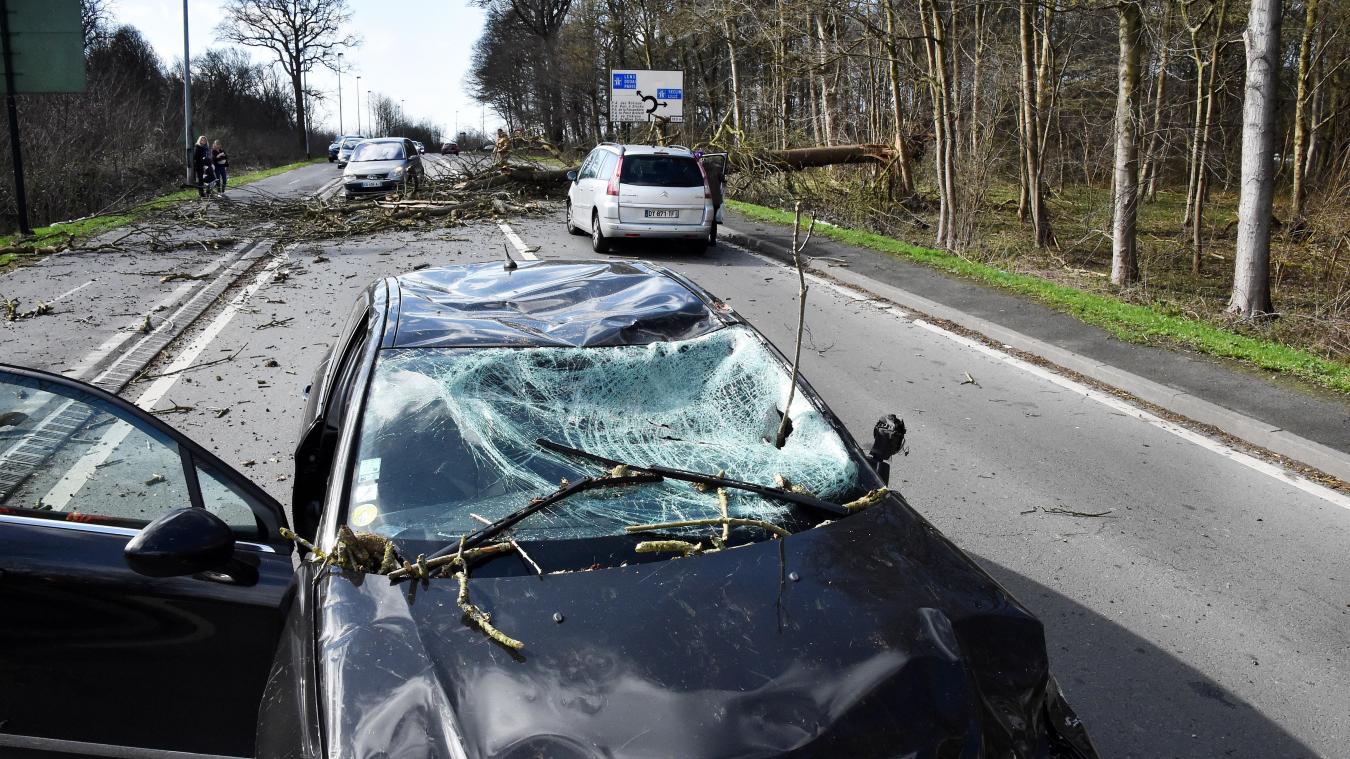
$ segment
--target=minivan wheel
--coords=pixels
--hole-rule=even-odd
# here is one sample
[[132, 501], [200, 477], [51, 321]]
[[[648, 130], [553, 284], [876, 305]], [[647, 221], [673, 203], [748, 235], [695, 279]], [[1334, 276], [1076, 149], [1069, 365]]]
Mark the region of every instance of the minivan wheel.
[[573, 209], [569, 199], [566, 204], [565, 213], [565, 225], [568, 232], [573, 235], [582, 235], [586, 233], [573, 223]]
[[599, 220], [598, 213], [592, 215], [592, 225], [591, 238], [593, 251], [599, 253], [607, 253], [610, 249], [610, 242], [602, 233]]

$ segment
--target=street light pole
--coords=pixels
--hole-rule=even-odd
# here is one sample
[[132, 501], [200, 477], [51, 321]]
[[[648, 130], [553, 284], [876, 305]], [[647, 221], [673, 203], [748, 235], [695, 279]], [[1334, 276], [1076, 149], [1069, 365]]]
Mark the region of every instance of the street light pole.
[[193, 160], [193, 147], [191, 113], [191, 100], [189, 38], [188, 0], [183, 1], [183, 49], [184, 111], [185, 163], [186, 182], [190, 185], [196, 184], [194, 173]]
[[338, 66], [337, 64], [338, 91], [339, 111], [339, 134], [345, 134], [345, 129], [343, 123], [342, 91], [341, 87], [342, 73], [342, 59], [343, 55], [340, 51], [337, 55]]
[[378, 131], [375, 124], [375, 115], [371, 95], [371, 89], [366, 91], [367, 95], [368, 123], [372, 132], [373, 133]]
[[361, 113], [359, 97], [360, 95], [360, 83], [361, 77], [359, 74], [356, 78], [357, 82], [356, 101], [357, 131], [358, 135], [364, 135], [361, 126]]

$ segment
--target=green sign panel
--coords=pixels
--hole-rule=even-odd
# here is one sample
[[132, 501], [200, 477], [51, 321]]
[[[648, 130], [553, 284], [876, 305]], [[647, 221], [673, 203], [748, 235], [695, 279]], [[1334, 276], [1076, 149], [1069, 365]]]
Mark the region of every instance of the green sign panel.
[[[9, 44], [14, 71], [15, 93], [40, 93], [85, 92], [86, 76], [80, 0], [2, 0], [8, 14]], [[4, 74], [4, 60], [0, 56], [0, 77]]]

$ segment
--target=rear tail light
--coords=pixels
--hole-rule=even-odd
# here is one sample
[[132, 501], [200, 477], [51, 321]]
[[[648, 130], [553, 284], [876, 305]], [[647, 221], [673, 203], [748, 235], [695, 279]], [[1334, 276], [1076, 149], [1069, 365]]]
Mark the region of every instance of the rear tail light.
[[701, 160], [697, 160], [696, 162], [699, 168], [703, 178], [705, 190], [705, 199], [711, 199], [712, 197], [711, 188], [709, 178], [705, 168]]
[[620, 156], [616, 165], [613, 175], [610, 180], [607, 187], [607, 195], [617, 197], [619, 193], [620, 178], [623, 164], [623, 156]]

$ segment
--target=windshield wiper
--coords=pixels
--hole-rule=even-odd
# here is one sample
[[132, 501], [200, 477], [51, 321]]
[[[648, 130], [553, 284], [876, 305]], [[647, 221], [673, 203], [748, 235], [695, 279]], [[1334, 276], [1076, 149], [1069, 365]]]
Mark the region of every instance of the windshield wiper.
[[848, 508], [807, 494], [711, 475], [660, 466], [641, 466], [610, 459], [603, 456], [568, 446], [540, 437], [536, 443], [547, 450], [589, 460], [610, 467], [625, 466], [635, 472], [644, 472], [670, 479], [686, 481], [711, 486], [747, 491], [763, 496], [812, 508], [838, 516], [847, 516], [853, 512]]
[[465, 549], [474, 548], [517, 524], [524, 519], [572, 495], [594, 489], [646, 484], [660, 482], [663, 478], [657, 474], [640, 472], [622, 476], [587, 477], [565, 485], [547, 496], [534, 499], [519, 509], [467, 535], [463, 539], [445, 546], [426, 557], [427, 561], [459, 551], [461, 546]]

